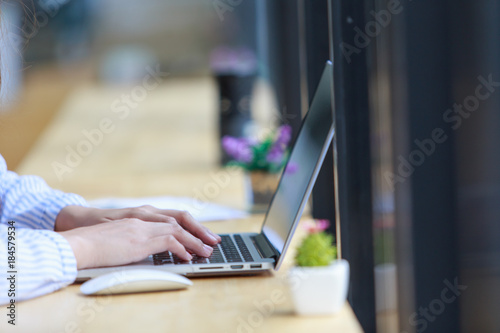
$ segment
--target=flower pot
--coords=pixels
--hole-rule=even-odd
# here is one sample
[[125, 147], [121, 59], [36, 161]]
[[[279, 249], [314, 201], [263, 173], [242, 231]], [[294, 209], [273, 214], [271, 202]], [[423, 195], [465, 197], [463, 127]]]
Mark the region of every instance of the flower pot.
[[275, 192], [279, 181], [279, 173], [271, 173], [259, 171], [246, 173], [246, 198], [249, 211], [253, 213], [260, 213], [266, 211]]
[[332, 262], [329, 266], [311, 267], [294, 267], [289, 270], [289, 285], [296, 313], [300, 315], [326, 315], [335, 313], [342, 309], [346, 300], [349, 282], [349, 265], [346, 260], [340, 259]]

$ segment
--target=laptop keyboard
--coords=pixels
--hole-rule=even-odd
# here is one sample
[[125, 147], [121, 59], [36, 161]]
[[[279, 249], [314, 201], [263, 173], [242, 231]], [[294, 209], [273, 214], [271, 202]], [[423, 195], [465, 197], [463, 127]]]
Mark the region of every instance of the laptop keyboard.
[[191, 261], [185, 261], [169, 251], [153, 255], [154, 265], [177, 264], [193, 264], [216, 263], [248, 262], [252, 262], [253, 260], [249, 250], [240, 235], [233, 235], [234, 239], [234, 242], [230, 235], [221, 235], [221, 242], [215, 246], [212, 254], [209, 258], [201, 257], [195, 254], [192, 254], [193, 257]]

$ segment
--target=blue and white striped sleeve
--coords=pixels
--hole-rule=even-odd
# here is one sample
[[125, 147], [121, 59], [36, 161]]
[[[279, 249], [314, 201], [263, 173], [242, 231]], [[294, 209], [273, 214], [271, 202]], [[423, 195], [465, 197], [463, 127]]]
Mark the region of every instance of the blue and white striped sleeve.
[[[7, 254], [9, 221], [14, 221], [15, 228], [17, 281], [16, 294], [15, 300], [23, 300], [39, 296], [59, 289], [73, 282], [77, 273], [75, 257], [69, 244], [66, 239], [54, 231], [55, 219], [62, 208], [69, 205], [86, 205], [85, 200], [79, 196], [52, 189], [40, 178], [35, 176], [19, 176], [12, 172], [8, 171], [3, 158], [0, 154], [0, 245], [2, 249], [0, 253], [0, 265], [3, 269], [0, 276], [7, 274]], [[7, 302], [8, 281], [7, 276], [0, 279], [0, 304]]]
[[[7, 243], [8, 225], [0, 224], [0, 245], [3, 249], [0, 256], [2, 271], [0, 282], [0, 304], [7, 304], [13, 298], [16, 302], [29, 299], [53, 292], [70, 284], [75, 280], [77, 272], [76, 260], [69, 244], [64, 237], [53, 231], [45, 230], [32, 230], [24, 228], [15, 228], [15, 232], [9, 232], [16, 238], [11, 244]], [[8, 277], [12, 276], [11, 271], [15, 272], [14, 287], [12, 288]], [[13, 266], [8, 267], [8, 259], [12, 259]], [[7, 251], [8, 245], [12, 245], [10, 250], [14, 249], [13, 253]], [[12, 254], [14, 258], [7, 257]]]
[[39, 177], [35, 176], [18, 176], [15, 172], [8, 171], [3, 157], [0, 154], [0, 221], [3, 225], [9, 221], [14, 220], [19, 227], [34, 229], [39, 229], [54, 230], [55, 220], [58, 214], [63, 207], [70, 205], [86, 205], [85, 200], [76, 194], [70, 194], [60, 191], [52, 189]]

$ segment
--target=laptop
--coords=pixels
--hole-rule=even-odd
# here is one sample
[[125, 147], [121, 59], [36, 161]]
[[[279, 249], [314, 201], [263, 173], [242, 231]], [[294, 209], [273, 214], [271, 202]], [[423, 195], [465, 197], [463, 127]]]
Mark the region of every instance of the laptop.
[[254, 274], [272, 270], [278, 270], [282, 263], [311, 192], [334, 134], [334, 124], [332, 108], [333, 67], [331, 62], [327, 62], [317, 89], [308, 112], [304, 118], [299, 132], [291, 149], [288, 161], [283, 171], [276, 191], [266, 213], [261, 231], [257, 233], [221, 234], [222, 242], [214, 247], [213, 254], [208, 258], [194, 256], [190, 262], [183, 261], [169, 252], [155, 254], [139, 262], [122, 266], [87, 269], [78, 271], [77, 280], [82, 281], [108, 272], [139, 268], [149, 268], [169, 271], [191, 277], [200, 276], [237, 275]]

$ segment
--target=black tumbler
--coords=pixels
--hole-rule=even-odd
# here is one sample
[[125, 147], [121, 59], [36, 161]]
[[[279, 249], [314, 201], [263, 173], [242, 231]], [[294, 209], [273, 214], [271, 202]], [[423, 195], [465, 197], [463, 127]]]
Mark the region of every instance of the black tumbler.
[[227, 135], [235, 137], [243, 137], [246, 133], [245, 129], [252, 125], [252, 120], [250, 106], [255, 75], [217, 74], [216, 78], [219, 90], [219, 126], [221, 159], [220, 160], [221, 165], [227, 164], [232, 158], [222, 149], [222, 138]]

